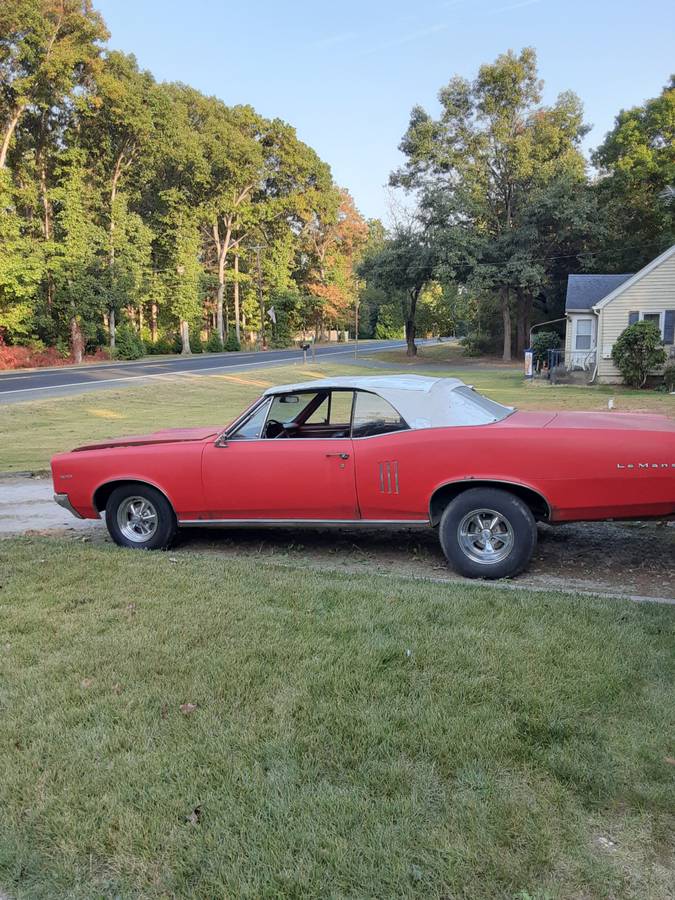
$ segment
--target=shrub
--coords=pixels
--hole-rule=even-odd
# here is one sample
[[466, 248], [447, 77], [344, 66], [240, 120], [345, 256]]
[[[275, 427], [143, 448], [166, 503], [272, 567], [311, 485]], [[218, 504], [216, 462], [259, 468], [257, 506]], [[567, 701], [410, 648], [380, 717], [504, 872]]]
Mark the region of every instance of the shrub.
[[480, 356], [489, 353], [492, 349], [492, 340], [487, 336], [473, 332], [468, 334], [459, 341], [462, 348], [462, 352], [464, 356]]
[[659, 329], [654, 323], [641, 321], [627, 327], [621, 334], [612, 349], [612, 357], [626, 384], [633, 387], [640, 388], [644, 386], [650, 371], [662, 365], [666, 359], [666, 354], [661, 341], [661, 334]]
[[164, 335], [158, 337], [157, 342], [148, 341], [144, 341], [146, 352], [151, 355], [159, 355], [170, 354], [174, 352], [174, 348], [173, 341], [168, 337]]
[[241, 351], [241, 346], [236, 336], [236, 332], [234, 329], [230, 329], [225, 342], [224, 346], [224, 350], [230, 352], [237, 351]]
[[675, 359], [666, 365], [664, 372], [664, 387], [670, 392], [675, 391]]
[[222, 352], [224, 348], [223, 344], [217, 331], [213, 330], [209, 335], [205, 348], [207, 352]]
[[204, 348], [201, 336], [201, 329], [196, 329], [190, 330], [189, 336], [190, 344], [190, 348], [193, 353], [203, 353]]
[[535, 365], [544, 365], [548, 360], [548, 350], [558, 349], [560, 345], [560, 337], [555, 331], [543, 331], [535, 334], [532, 339], [531, 348], [533, 351], [533, 361]]
[[116, 331], [114, 356], [118, 359], [128, 360], [141, 359], [145, 354], [145, 347], [138, 333], [128, 323], [122, 323]]

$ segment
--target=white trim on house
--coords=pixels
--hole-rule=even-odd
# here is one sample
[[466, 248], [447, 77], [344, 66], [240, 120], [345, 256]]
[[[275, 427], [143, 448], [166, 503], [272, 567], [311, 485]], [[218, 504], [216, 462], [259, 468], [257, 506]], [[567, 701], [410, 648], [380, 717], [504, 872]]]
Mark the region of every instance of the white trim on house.
[[[574, 369], [591, 370], [596, 363], [597, 355], [597, 343], [598, 317], [591, 311], [585, 311], [584, 314], [579, 314], [572, 316], [570, 322], [572, 326], [571, 345], [569, 349], [569, 359], [568, 364]], [[586, 335], [579, 335], [579, 322], [590, 322], [590, 333]], [[589, 347], [578, 347], [579, 336], [588, 338]]]
[[596, 312], [601, 309], [638, 282], [665, 261], [675, 254], [675, 244], [660, 255], [635, 274], [620, 285], [591, 308]]

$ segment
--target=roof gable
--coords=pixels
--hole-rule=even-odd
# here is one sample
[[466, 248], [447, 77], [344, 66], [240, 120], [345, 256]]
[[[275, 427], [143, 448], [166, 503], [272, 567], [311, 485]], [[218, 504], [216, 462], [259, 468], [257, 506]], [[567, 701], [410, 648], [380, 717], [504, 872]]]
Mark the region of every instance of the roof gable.
[[568, 276], [565, 310], [586, 310], [590, 311], [598, 303], [634, 276], [630, 274], [605, 275], [601, 274], [573, 274]]
[[594, 305], [594, 310], [598, 310], [602, 308], [612, 301], [630, 287], [634, 285], [668, 259], [675, 254], [675, 243], [660, 255], [623, 283], [617, 287], [609, 294]]

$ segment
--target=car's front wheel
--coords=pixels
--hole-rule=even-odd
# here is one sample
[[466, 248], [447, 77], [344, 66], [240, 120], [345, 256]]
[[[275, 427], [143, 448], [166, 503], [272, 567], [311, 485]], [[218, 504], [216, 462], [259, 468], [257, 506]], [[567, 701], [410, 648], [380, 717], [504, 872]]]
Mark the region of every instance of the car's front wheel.
[[525, 569], [529, 563], [536, 545], [537, 535], [536, 523], [530, 509], [521, 499], [507, 491], [494, 488], [472, 488], [461, 493], [447, 506], [440, 521], [439, 530], [440, 543], [448, 562], [463, 576], [473, 578], [495, 579], [514, 576]]
[[169, 546], [176, 533], [177, 527], [175, 514], [167, 499], [157, 490], [147, 485], [122, 485], [112, 492], [106, 504], [106, 524], [111, 537], [118, 545], [136, 549], [164, 549]]

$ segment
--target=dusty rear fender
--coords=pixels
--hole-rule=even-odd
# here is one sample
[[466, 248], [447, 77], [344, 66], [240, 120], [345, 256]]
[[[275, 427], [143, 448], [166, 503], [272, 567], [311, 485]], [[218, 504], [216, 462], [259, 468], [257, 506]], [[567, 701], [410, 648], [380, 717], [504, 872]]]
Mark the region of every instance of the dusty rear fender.
[[555, 520], [555, 509], [542, 491], [528, 483], [491, 476], [472, 476], [459, 479], [453, 479], [439, 483], [432, 491], [428, 501], [429, 518], [432, 525], [437, 525], [447, 504], [463, 491], [473, 488], [480, 487], [500, 488], [509, 491], [522, 499], [532, 511], [536, 520], [550, 522]]

